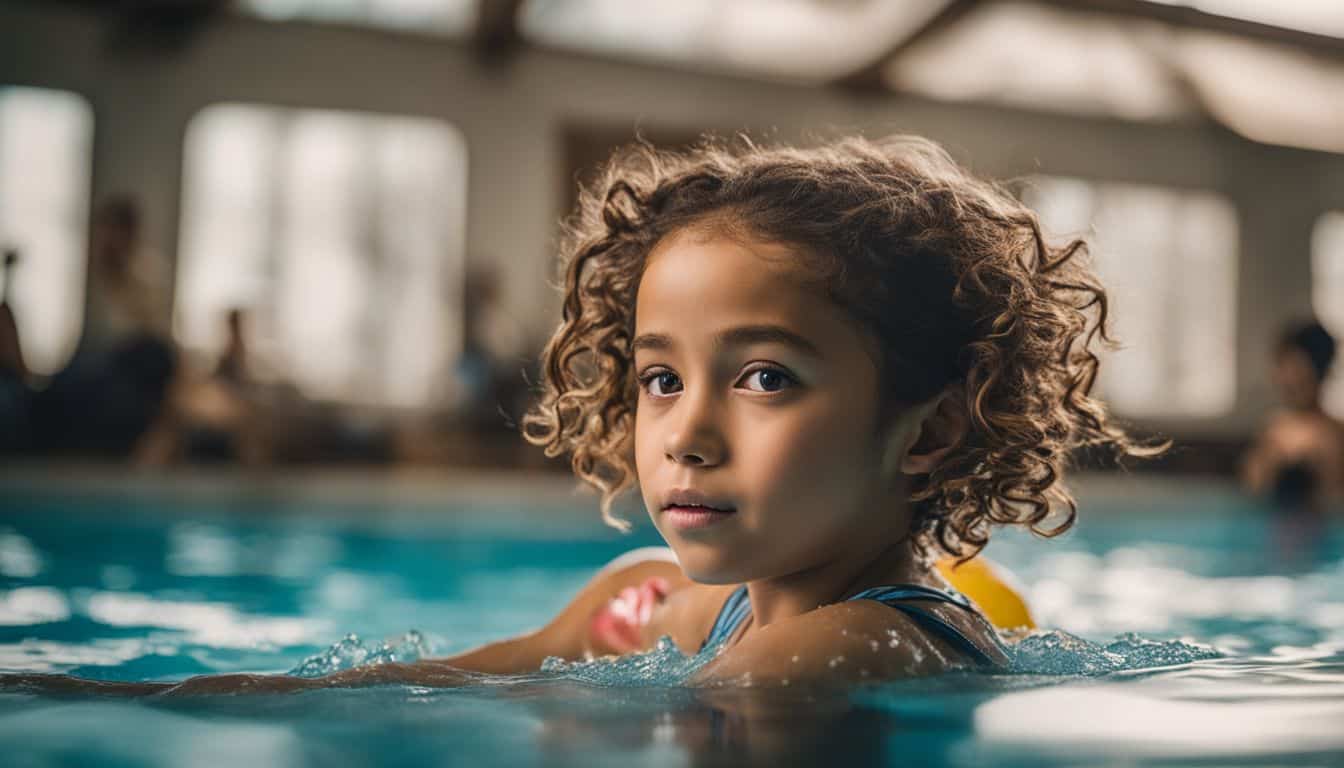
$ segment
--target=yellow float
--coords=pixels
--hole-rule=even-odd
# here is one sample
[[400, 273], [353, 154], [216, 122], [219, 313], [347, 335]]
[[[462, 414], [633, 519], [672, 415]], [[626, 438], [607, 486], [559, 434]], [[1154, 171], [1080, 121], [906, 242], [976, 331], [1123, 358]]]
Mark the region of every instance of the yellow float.
[[952, 558], [946, 558], [937, 562], [937, 569], [953, 588], [970, 598], [995, 627], [1004, 630], [1032, 629], [1036, 626], [1029, 609], [1018, 588], [1012, 584], [1012, 577], [1006, 570], [981, 555], [961, 564]]

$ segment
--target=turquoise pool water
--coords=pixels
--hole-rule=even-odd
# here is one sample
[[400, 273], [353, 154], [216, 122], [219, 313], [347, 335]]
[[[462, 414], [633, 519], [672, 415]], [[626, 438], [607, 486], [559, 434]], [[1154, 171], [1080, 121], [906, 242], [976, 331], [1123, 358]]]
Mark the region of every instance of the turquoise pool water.
[[[1290, 558], [1277, 543], [1285, 538], [1263, 511], [1221, 490], [1152, 494], [1136, 483], [1133, 493], [1085, 495], [1082, 522], [1074, 533], [1053, 542], [1012, 535], [998, 538], [989, 551], [1021, 579], [1041, 623], [1058, 631], [1026, 640], [1015, 675], [963, 675], [867, 687], [841, 695], [816, 691], [692, 690], [670, 684], [662, 658], [620, 668], [569, 669], [445, 690], [402, 686], [160, 703], [0, 694], [0, 744], [6, 765], [665, 765], [798, 764], [1045, 765], [1114, 764], [1323, 765], [1344, 763], [1344, 532], [1336, 525]], [[599, 565], [631, 547], [659, 543], [649, 527], [624, 537], [573, 511], [508, 505], [279, 500], [254, 495], [181, 498], [157, 492], [94, 494], [52, 489], [5, 491], [0, 498], [0, 671], [65, 673], [104, 680], [177, 679], [208, 672], [290, 670], [354, 632], [368, 650], [417, 630], [432, 653], [447, 653], [529, 628], [555, 613]]]

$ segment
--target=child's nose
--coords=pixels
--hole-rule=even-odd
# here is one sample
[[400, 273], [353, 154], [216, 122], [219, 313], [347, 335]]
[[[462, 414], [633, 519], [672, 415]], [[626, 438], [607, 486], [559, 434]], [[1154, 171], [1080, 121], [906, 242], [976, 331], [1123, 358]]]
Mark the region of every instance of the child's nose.
[[725, 440], [715, 418], [712, 404], [705, 401], [709, 398], [702, 397], [692, 400], [683, 400], [683, 411], [681, 419], [668, 435], [665, 444], [665, 456], [675, 463], [695, 466], [712, 466], [720, 464], [725, 460], [727, 452]]

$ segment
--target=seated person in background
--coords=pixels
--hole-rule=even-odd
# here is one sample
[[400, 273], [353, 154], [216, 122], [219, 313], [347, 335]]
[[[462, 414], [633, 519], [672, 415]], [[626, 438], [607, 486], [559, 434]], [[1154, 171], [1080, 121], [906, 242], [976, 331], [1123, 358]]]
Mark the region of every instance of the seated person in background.
[[142, 464], [165, 465], [178, 460], [209, 462], [239, 462], [253, 466], [264, 464], [269, 458], [263, 403], [259, 402], [250, 370], [247, 336], [247, 312], [236, 307], [228, 310], [223, 317], [225, 341], [212, 372], [195, 371], [189, 366], [182, 366], [171, 387], [165, 407], [148, 433], [137, 446], [136, 459]]
[[142, 247], [139, 207], [130, 199], [118, 198], [102, 203], [94, 214], [89, 253], [89, 303], [83, 336], [73, 358], [34, 399], [34, 435], [37, 449], [48, 453], [90, 455], [112, 458], [129, 457], [143, 434], [158, 417], [177, 365], [177, 352], [169, 337], [163, 260]]
[[1291, 327], [1281, 336], [1275, 351], [1273, 373], [1274, 383], [1284, 407], [1273, 415], [1246, 455], [1242, 475], [1243, 485], [1249, 492], [1270, 497], [1285, 512], [1319, 514], [1326, 503], [1344, 496], [1344, 426], [1323, 411], [1320, 392], [1336, 353], [1336, 341], [1318, 322]]

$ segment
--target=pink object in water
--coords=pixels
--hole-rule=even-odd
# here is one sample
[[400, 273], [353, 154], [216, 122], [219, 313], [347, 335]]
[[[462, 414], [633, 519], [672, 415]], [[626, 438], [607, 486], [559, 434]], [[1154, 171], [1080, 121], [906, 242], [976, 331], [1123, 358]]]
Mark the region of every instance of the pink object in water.
[[654, 608], [666, 598], [670, 586], [664, 578], [651, 577], [637, 587], [625, 587], [601, 609], [594, 614], [590, 622], [590, 639], [599, 651], [622, 654], [641, 650], [643, 646], [642, 629], [651, 619]]

